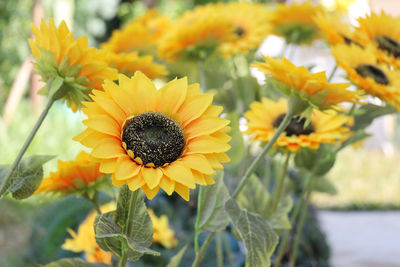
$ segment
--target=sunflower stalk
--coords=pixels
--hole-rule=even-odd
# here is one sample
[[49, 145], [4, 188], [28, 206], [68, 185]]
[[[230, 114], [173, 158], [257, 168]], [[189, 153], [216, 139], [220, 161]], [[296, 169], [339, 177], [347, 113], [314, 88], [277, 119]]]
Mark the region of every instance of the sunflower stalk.
[[[13, 176], [13, 174], [23, 157], [29, 146], [46, 117], [50, 109], [55, 101], [55, 99], [51, 97], [48, 101], [45, 108], [36, 122], [30, 133], [28, 137], [25, 141], [16, 158], [11, 166], [8, 171], [6, 176], [3, 181], [0, 188], [0, 195], [5, 192], [7, 191], [8, 187], [11, 183], [11, 180]], [[49, 82], [47, 87], [51, 88], [51, 82]]]
[[102, 214], [98, 200], [98, 193], [97, 191], [91, 199], [87, 193], [86, 193], [82, 196], [91, 203], [97, 212], [98, 214]]
[[328, 78], [328, 82], [330, 82], [334, 76], [338, 68], [338, 66], [336, 63], [335, 66], [330, 74]]
[[200, 263], [206, 252], [210, 244], [216, 233], [217, 232], [211, 232], [207, 237], [203, 244], [202, 245], [199, 251], [196, 255], [195, 259], [192, 265], [192, 267], [199, 267], [200, 265]]
[[277, 210], [279, 202], [281, 198], [284, 193], [284, 185], [285, 179], [287, 175], [288, 164], [290, 159], [291, 154], [292, 153], [288, 152], [282, 169], [281, 174], [278, 179], [277, 182], [272, 198], [269, 215], [270, 213], [271, 215]]
[[217, 232], [216, 237], [216, 246], [217, 262], [217, 266], [219, 267], [223, 267], [224, 265], [223, 251], [222, 242], [222, 232]]
[[203, 199], [202, 201], [203, 195], [204, 186], [200, 186], [198, 195], [198, 199], [197, 214], [195, 225], [195, 231], [194, 242], [195, 250], [196, 254], [197, 254], [199, 250], [198, 237], [198, 236], [200, 232], [200, 220], [202, 209], [202, 205]]

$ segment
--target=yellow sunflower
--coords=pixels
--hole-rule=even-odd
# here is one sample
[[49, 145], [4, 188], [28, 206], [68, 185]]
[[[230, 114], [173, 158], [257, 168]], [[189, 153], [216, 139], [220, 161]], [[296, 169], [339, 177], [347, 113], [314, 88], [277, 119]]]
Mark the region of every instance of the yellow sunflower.
[[[306, 119], [299, 116], [294, 116], [284, 131], [280, 136], [275, 143], [275, 147], [281, 148], [293, 152], [295, 152], [302, 148], [318, 149], [321, 143], [336, 144], [348, 137], [350, 130], [346, 125], [351, 121], [351, 117], [340, 114], [332, 110], [321, 112], [315, 109], [312, 114], [310, 123], [304, 128]], [[251, 135], [252, 140], [257, 141], [263, 141], [267, 142], [272, 138], [284, 117], [287, 112], [287, 99], [281, 98], [277, 103], [264, 97], [261, 102], [253, 102], [250, 107], [250, 110], [245, 113], [245, 117], [248, 121], [247, 125], [248, 129], [245, 133]]]
[[220, 46], [220, 52], [225, 57], [229, 57], [235, 54], [241, 53], [245, 54], [252, 50], [254, 50], [258, 48], [263, 40], [271, 33], [271, 27], [269, 23], [269, 19], [271, 12], [267, 9], [265, 5], [261, 4], [241, 2], [233, 2], [222, 6], [221, 14], [228, 19], [233, 26], [233, 28], [235, 35], [233, 39], [223, 43]]
[[153, 241], [151, 241], [155, 243], [159, 243], [162, 245], [166, 248], [170, 249], [176, 246], [178, 242], [179, 241], [175, 238], [174, 231], [169, 227], [168, 218], [166, 215], [161, 215], [163, 216], [158, 217], [154, 214], [153, 210], [149, 209], [149, 213], [153, 226], [154, 233], [153, 234]]
[[108, 41], [102, 44], [103, 49], [117, 53], [137, 51], [151, 53], [155, 48], [159, 39], [168, 30], [171, 23], [169, 18], [160, 14], [155, 8], [147, 11], [144, 15], [126, 24], [122, 29], [113, 31], [112, 35]]
[[234, 27], [226, 17], [222, 16], [221, 9], [221, 5], [210, 5], [198, 6], [193, 10], [187, 11], [173, 24], [169, 30], [160, 41], [158, 53], [160, 57], [170, 62], [184, 57], [192, 59], [204, 59], [218, 49], [218, 48], [222, 43], [235, 38]]
[[112, 52], [107, 52], [107, 59], [111, 65], [118, 69], [120, 72], [125, 74], [129, 76], [133, 75], [137, 71], [141, 71], [147, 76], [152, 79], [159, 78], [163, 78], [169, 74], [165, 66], [154, 62], [153, 57], [149, 55], [145, 56], [139, 56], [138, 52], [120, 53], [119, 54]]
[[295, 2], [290, 5], [286, 4], [278, 4], [275, 11], [272, 14], [270, 22], [274, 28], [274, 33], [285, 38], [288, 43], [302, 44], [303, 43], [307, 44], [312, 42], [316, 38], [317, 34], [317, 28], [313, 19], [316, 14], [323, 11], [322, 7], [315, 5], [308, 1], [301, 3], [297, 3]]
[[322, 32], [325, 39], [330, 45], [343, 44], [347, 44], [356, 43], [353, 39], [354, 32], [350, 24], [344, 23], [340, 14], [336, 13], [327, 13], [323, 12], [318, 14], [313, 18], [318, 27], [321, 32]]
[[105, 182], [105, 174], [99, 171], [100, 164], [92, 162], [88, 153], [83, 151], [79, 153], [74, 161], [58, 161], [58, 170], [55, 172], [51, 172], [47, 178], [44, 178], [40, 186], [35, 193], [46, 193], [55, 194], [59, 193], [64, 194], [78, 193], [80, 194], [87, 193], [89, 197], [94, 195], [96, 188]]
[[395, 18], [382, 12], [380, 15], [373, 13], [367, 17], [358, 19], [359, 26], [356, 30], [356, 35], [357, 41], [363, 46], [373, 45], [376, 49], [374, 51], [378, 57], [379, 61], [383, 63], [392, 65], [400, 70], [400, 18]]
[[324, 110], [343, 102], [359, 103], [361, 91], [351, 91], [347, 90], [350, 84], [346, 83], [328, 83], [325, 72], [311, 73], [304, 67], [297, 67], [284, 57], [280, 60], [269, 57], [264, 57], [267, 63], [257, 63], [252, 65], [261, 71], [272, 76], [273, 78], [269, 80], [275, 85], [274, 87], [286, 96], [294, 96], [306, 102], [312, 106]]
[[44, 82], [48, 83], [55, 79], [57, 76], [61, 76], [64, 80], [63, 86], [66, 93], [63, 99], [75, 112], [80, 106], [82, 101], [91, 89], [100, 89], [104, 79], [109, 79], [113, 80], [117, 78], [117, 70], [109, 67], [106, 62], [105, 57], [103, 52], [92, 47], [88, 47], [88, 42], [87, 37], [83, 36], [75, 40], [73, 35], [69, 30], [65, 22], [63, 20], [57, 29], [54, 22], [51, 18], [48, 25], [43, 19], [39, 29], [35, 25], [31, 25], [35, 40], [29, 39], [29, 43], [33, 54], [37, 61], [36, 66], [36, 70], [41, 76]]
[[103, 84], [104, 92], [97, 90], [93, 91], [92, 102], [85, 103], [86, 107], [82, 110], [89, 118], [83, 122], [89, 128], [73, 139], [92, 149], [91, 154], [94, 160], [100, 163], [100, 170], [106, 173], [112, 173], [112, 181], [115, 186], [127, 184], [132, 191], [142, 188], [150, 200], [158, 193], [160, 186], [169, 196], [175, 191], [186, 200], [189, 200], [189, 189], [195, 188], [196, 184], [205, 185], [215, 183], [211, 176], [215, 173], [215, 169], [224, 169], [220, 163], [230, 161], [225, 153], [231, 147], [227, 144], [231, 138], [225, 133], [229, 130], [229, 121], [218, 117], [222, 111], [222, 107], [211, 105], [214, 95], [199, 93], [199, 84], [188, 85], [186, 78], [173, 80], [157, 91], [154, 85], [142, 72], [136, 72], [132, 79], [120, 74], [118, 85], [108, 80]]
[[[96, 211], [92, 211], [86, 218], [79, 227], [77, 233], [70, 229], [68, 231], [72, 238], [66, 239], [63, 245], [62, 244], [62, 249], [72, 251], [76, 253], [84, 252], [86, 258], [88, 262], [95, 262], [102, 263], [111, 264], [112, 257], [113, 253], [104, 251], [100, 248], [95, 239], [94, 225], [95, 219], [98, 214]], [[115, 203], [111, 202], [100, 207], [101, 212], [104, 213], [112, 211], [116, 209]]]
[[400, 71], [396, 70], [390, 70], [386, 65], [378, 64], [378, 60], [372, 48], [364, 49], [355, 45], [348, 46], [344, 45], [338, 45], [332, 48], [332, 54], [336, 59], [339, 66], [345, 70], [350, 81], [351, 81], [361, 89], [374, 96], [378, 97], [399, 109], [400, 111]]

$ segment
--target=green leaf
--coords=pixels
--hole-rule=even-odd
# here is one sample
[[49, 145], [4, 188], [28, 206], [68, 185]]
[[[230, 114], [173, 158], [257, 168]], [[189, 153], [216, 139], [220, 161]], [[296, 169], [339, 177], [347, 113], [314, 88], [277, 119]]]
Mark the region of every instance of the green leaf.
[[246, 256], [246, 267], [266, 267], [270, 266], [270, 258], [278, 243], [278, 235], [273, 230], [267, 221], [259, 215], [245, 210], [241, 210], [238, 205], [234, 200], [230, 199], [225, 203], [225, 208], [232, 220], [234, 226], [239, 234], [241, 239], [244, 243], [247, 251]]
[[330, 195], [334, 195], [338, 193], [337, 192], [336, 188], [328, 179], [321, 177], [320, 178], [316, 178], [314, 182], [313, 183], [313, 190], [323, 193], [326, 193]]
[[278, 204], [277, 210], [272, 214], [269, 211], [271, 203], [271, 198], [269, 192], [265, 188], [261, 181], [253, 174], [249, 179], [247, 183], [238, 197], [238, 203], [241, 208], [257, 214], [259, 215], [269, 222], [273, 229], [277, 230], [288, 229], [291, 227], [288, 215], [292, 207], [292, 200], [289, 196], [282, 198]]
[[223, 172], [221, 171], [215, 176], [216, 184], [209, 186], [205, 186], [203, 189], [203, 196], [201, 205], [202, 207], [202, 211], [200, 215], [200, 221], [199, 228], [200, 232], [203, 231], [210, 231], [215, 232], [224, 229], [229, 222], [229, 218], [224, 209], [225, 203], [230, 197], [228, 190], [225, 185], [223, 181]]
[[182, 258], [186, 251], [188, 247], [188, 245], [185, 245], [177, 254], [172, 257], [170, 261], [166, 267], [179, 267], [180, 261], [181, 263]]
[[350, 128], [354, 131], [362, 129], [364, 129], [370, 125], [374, 119], [384, 115], [395, 113], [398, 111], [393, 107], [389, 105], [385, 106], [380, 106], [371, 104], [367, 104], [360, 107], [355, 110], [353, 115], [354, 117], [354, 125]]
[[[0, 197], [6, 192], [10, 192], [15, 199], [23, 199], [27, 198], [33, 194], [37, 189], [40, 185], [43, 178], [43, 164], [50, 160], [56, 156], [42, 155], [32, 155], [21, 160], [17, 167], [11, 175], [11, 181], [8, 186], [4, 192], [0, 192]], [[7, 171], [3, 170], [1, 174], [5, 175], [6, 171], [8, 174], [8, 168]]]
[[227, 114], [227, 119], [231, 121], [230, 125], [228, 125], [232, 128], [229, 134], [232, 138], [230, 142], [231, 148], [227, 153], [231, 160], [229, 163], [230, 166], [235, 166], [242, 162], [244, 157], [246, 154], [246, 148], [242, 133], [240, 132], [239, 125], [239, 121], [240, 117], [238, 113], [239, 112], [234, 111]]
[[86, 262], [79, 258], [65, 258], [67, 259], [62, 259], [58, 261], [47, 264], [45, 267], [103, 267], [112, 266], [110, 265], [109, 265], [101, 263], [92, 263]]
[[341, 146], [337, 149], [337, 153], [338, 152], [344, 148], [357, 142], [369, 137], [371, 135], [362, 130], [358, 130], [351, 136], [341, 144]]
[[336, 152], [333, 146], [328, 144], [323, 144], [316, 150], [307, 148], [303, 148], [300, 152], [296, 153], [295, 162], [296, 166], [313, 172], [316, 176], [321, 176], [327, 173], [333, 167], [336, 160]]

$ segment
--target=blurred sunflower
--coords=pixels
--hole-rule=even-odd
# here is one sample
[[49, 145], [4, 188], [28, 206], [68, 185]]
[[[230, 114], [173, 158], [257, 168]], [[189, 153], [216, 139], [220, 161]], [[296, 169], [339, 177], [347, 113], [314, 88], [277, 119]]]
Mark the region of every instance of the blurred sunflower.
[[109, 40], [101, 45], [101, 48], [116, 53], [137, 51], [141, 53], [147, 53], [151, 54], [155, 50], [158, 41], [165, 32], [167, 32], [171, 23], [169, 18], [160, 14], [156, 9], [150, 9], [142, 16], [133, 20], [124, 26], [122, 29], [113, 31], [112, 35]]
[[359, 25], [356, 29], [356, 33], [357, 41], [364, 47], [371, 45], [378, 49], [373, 50], [376, 54], [380, 62], [391, 65], [399, 69], [400, 69], [400, 18], [395, 18], [382, 12], [380, 15], [373, 13], [367, 17], [358, 19]]
[[254, 50], [258, 48], [263, 40], [264, 40], [271, 31], [271, 27], [269, 23], [269, 19], [271, 12], [267, 9], [265, 5], [261, 4], [241, 2], [232, 2], [221, 7], [222, 16], [227, 18], [233, 26], [234, 33], [235, 35], [233, 39], [223, 43], [220, 46], [220, 52], [226, 58], [238, 53], [247, 54], [250, 50]]
[[221, 5], [213, 5], [209, 4], [204, 6], [197, 6], [194, 10], [186, 11], [170, 28], [160, 41], [158, 53], [160, 57], [170, 62], [181, 58], [198, 59], [204, 59], [216, 51], [221, 44], [227, 41], [235, 39], [234, 27], [227, 18], [222, 15]]
[[186, 78], [176, 79], [157, 90], [152, 82], [142, 72], [136, 72], [132, 79], [120, 74], [118, 85], [111, 81], [107, 80], [104, 85], [104, 92], [97, 90], [93, 91], [92, 102], [84, 103], [87, 107], [82, 110], [89, 118], [83, 122], [89, 128], [73, 139], [92, 149], [91, 154], [92, 158], [100, 163], [100, 170], [106, 173], [112, 173], [112, 181], [115, 186], [128, 185], [130, 190], [134, 191], [141, 187], [150, 200], [158, 193], [160, 186], [169, 196], [175, 191], [185, 200], [189, 201], [189, 189], [195, 188], [197, 184], [206, 185], [215, 183], [211, 176], [215, 173], [215, 169], [224, 169], [220, 163], [230, 161], [225, 152], [231, 147], [227, 144], [231, 138], [225, 133], [229, 130], [229, 121], [218, 117], [222, 111], [222, 107], [212, 105], [213, 94], [200, 94], [198, 84], [188, 85]]
[[287, 43], [302, 44], [308, 44], [312, 42], [317, 36], [317, 28], [313, 19], [314, 16], [318, 13], [323, 12], [322, 7], [315, 5], [308, 1], [301, 3], [297, 3], [295, 2], [290, 5], [286, 4], [278, 4], [275, 11], [272, 13], [270, 21], [274, 29], [274, 34], [284, 37]]
[[322, 32], [325, 39], [330, 45], [343, 44], [347, 44], [356, 43], [353, 39], [354, 32], [350, 24], [344, 23], [340, 14], [336, 13], [327, 13], [323, 12], [318, 14], [313, 18], [318, 27], [321, 32]]
[[120, 53], [119, 54], [112, 52], [108, 52], [106, 57], [109, 62], [109, 64], [119, 70], [119, 72], [123, 73], [129, 76], [133, 75], [137, 71], [141, 71], [147, 76], [152, 79], [159, 78], [163, 78], [169, 74], [165, 66], [160, 64], [155, 63], [152, 56], [148, 55], [149, 56], [139, 56], [138, 52]]
[[176, 246], [178, 242], [179, 241], [175, 238], [174, 231], [169, 227], [168, 218], [166, 215], [162, 215], [158, 217], [154, 214], [153, 210], [149, 209], [149, 214], [153, 224], [153, 231], [154, 229], [153, 238], [153, 242], [155, 243], [159, 243], [165, 247], [166, 248], [170, 249]]
[[[322, 143], [335, 144], [346, 139], [349, 135], [350, 130], [346, 125], [351, 121], [351, 117], [340, 114], [332, 110], [322, 112], [314, 110], [309, 124], [305, 127], [306, 119], [299, 116], [294, 116], [284, 131], [275, 143], [275, 146], [293, 152], [295, 152], [304, 147], [314, 149], [318, 149]], [[253, 102], [250, 107], [250, 110], [245, 113], [245, 117], [248, 121], [247, 125], [248, 129], [245, 133], [251, 135], [252, 140], [257, 141], [263, 141], [267, 142], [272, 138], [284, 117], [287, 112], [287, 99], [281, 98], [277, 103], [264, 97], [261, 102]]]
[[[112, 257], [113, 253], [104, 251], [100, 248], [95, 239], [94, 225], [95, 219], [98, 214], [96, 211], [92, 211], [86, 218], [79, 227], [77, 233], [70, 229], [67, 229], [72, 238], [66, 239], [63, 245], [62, 244], [62, 249], [72, 251], [76, 253], [84, 252], [86, 258], [88, 262], [95, 262], [102, 263], [111, 264]], [[115, 203], [111, 202], [100, 207], [101, 212], [104, 213], [112, 211], [116, 209]]]
[[336, 59], [339, 66], [345, 70], [350, 81], [351, 81], [361, 89], [374, 96], [376, 96], [394, 106], [400, 110], [400, 71], [389, 69], [386, 65], [378, 64], [378, 60], [372, 48], [367, 49], [363, 49], [355, 45], [348, 46], [344, 45], [338, 45], [332, 48], [332, 54]]
[[267, 63], [257, 63], [252, 65], [261, 71], [272, 76], [268, 80], [273, 83], [275, 89], [279, 90], [283, 94], [289, 97], [294, 96], [294, 97], [302, 100], [310, 106], [323, 110], [331, 108], [336, 105], [343, 102], [359, 103], [361, 91], [353, 91], [347, 90], [350, 84], [346, 83], [329, 83], [324, 72], [310, 73], [307, 68], [296, 66], [284, 57], [280, 60], [269, 57], [264, 57]]
[[40, 193], [61, 194], [70, 194], [74, 193], [81, 194], [88, 194], [89, 197], [92, 198], [97, 189], [107, 180], [104, 173], [99, 171], [99, 164], [91, 161], [88, 153], [81, 151], [74, 161], [58, 161], [58, 170], [55, 172], [51, 172], [47, 178], [44, 178], [40, 186], [35, 193], [36, 194]]
[[61, 22], [58, 28], [55, 26], [54, 22], [51, 18], [48, 25], [43, 19], [39, 29], [35, 25], [31, 25], [35, 40], [29, 39], [29, 43], [33, 54], [37, 61], [35, 65], [35, 69], [41, 76], [43, 81], [49, 84], [58, 77], [63, 78], [63, 83], [62, 88], [64, 93], [63, 98], [68, 104], [74, 112], [81, 106], [82, 100], [88, 99], [87, 95], [93, 88], [100, 89], [104, 79], [109, 79], [113, 80], [117, 78], [117, 70], [109, 67], [106, 62], [105, 56], [103, 52], [92, 47], [88, 48], [88, 41], [86, 35], [75, 40], [73, 35], [69, 30], [65, 22]]

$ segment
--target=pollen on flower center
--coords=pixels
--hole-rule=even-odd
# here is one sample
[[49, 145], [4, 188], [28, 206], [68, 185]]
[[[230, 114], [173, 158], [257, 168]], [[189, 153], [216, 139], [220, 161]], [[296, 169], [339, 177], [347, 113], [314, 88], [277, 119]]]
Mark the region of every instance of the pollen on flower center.
[[240, 37], [244, 35], [245, 31], [242, 27], [238, 26], [234, 31], [234, 33]]
[[[296, 116], [291, 119], [290, 124], [286, 127], [285, 131], [287, 136], [296, 135], [296, 136], [303, 135], [308, 135], [314, 132], [315, 130], [313, 124], [310, 122], [305, 128], [306, 119], [304, 118], [300, 118], [300, 116]], [[277, 116], [273, 122], [273, 126], [277, 129], [283, 120], [286, 114], [279, 114], [281, 115]]]
[[123, 131], [122, 140], [126, 145], [126, 150], [131, 150], [134, 154], [134, 158], [140, 158], [144, 165], [151, 163], [153, 163], [155, 167], [159, 167], [177, 160], [182, 154], [185, 144], [185, 136], [179, 124], [168, 116], [157, 112], [144, 112], [139, 115], [131, 119], [126, 125]]
[[391, 38], [386, 36], [379, 36], [375, 38], [375, 39], [378, 44], [379, 49], [385, 50], [386, 51], [390, 54], [396, 58], [400, 57], [400, 43], [399, 43]]
[[375, 66], [367, 64], [360, 64], [362, 65], [358, 65], [355, 69], [358, 74], [363, 77], [368, 77], [372, 78], [375, 82], [379, 84], [387, 85], [389, 84], [389, 80], [385, 73], [379, 68]]

